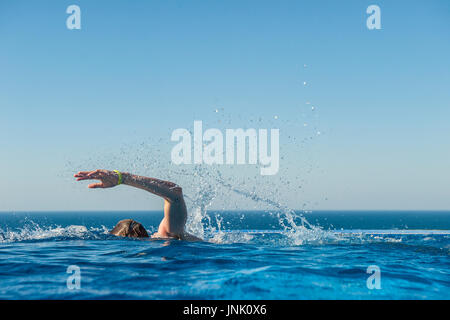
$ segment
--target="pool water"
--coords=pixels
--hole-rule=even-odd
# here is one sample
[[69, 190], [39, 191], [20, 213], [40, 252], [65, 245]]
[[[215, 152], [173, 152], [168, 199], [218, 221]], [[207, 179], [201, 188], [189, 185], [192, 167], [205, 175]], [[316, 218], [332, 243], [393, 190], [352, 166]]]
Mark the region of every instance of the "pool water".
[[189, 242], [173, 240], [125, 239], [109, 235], [108, 231], [119, 219], [132, 218], [142, 223], [150, 231], [154, 231], [162, 217], [162, 212], [72, 212], [40, 213], [0, 213], [0, 299], [450, 299], [450, 212], [315, 212], [303, 215], [314, 227], [285, 228], [279, 222], [279, 216], [266, 212], [208, 212], [208, 222], [202, 219], [204, 242]]

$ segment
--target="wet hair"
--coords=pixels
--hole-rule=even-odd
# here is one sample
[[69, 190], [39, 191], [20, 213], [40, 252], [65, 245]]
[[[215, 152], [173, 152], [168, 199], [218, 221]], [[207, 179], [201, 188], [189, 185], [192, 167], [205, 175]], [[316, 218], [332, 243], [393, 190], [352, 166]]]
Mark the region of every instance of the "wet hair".
[[126, 237], [141, 238], [148, 238], [149, 236], [146, 230], [141, 223], [135, 221], [131, 219], [126, 219], [118, 222], [116, 226], [109, 233], [118, 236]]

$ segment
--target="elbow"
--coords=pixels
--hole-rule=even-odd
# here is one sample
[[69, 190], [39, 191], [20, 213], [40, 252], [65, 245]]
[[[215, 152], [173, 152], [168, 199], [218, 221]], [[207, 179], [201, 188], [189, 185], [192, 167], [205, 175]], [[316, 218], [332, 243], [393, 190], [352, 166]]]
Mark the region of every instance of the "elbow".
[[169, 198], [171, 202], [178, 202], [182, 200], [183, 198], [182, 188], [178, 186], [171, 188], [171, 190]]

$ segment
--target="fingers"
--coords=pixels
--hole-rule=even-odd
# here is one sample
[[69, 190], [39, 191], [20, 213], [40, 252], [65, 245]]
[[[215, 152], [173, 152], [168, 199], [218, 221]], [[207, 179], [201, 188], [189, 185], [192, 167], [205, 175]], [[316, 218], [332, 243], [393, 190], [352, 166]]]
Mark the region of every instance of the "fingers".
[[93, 171], [81, 171], [75, 174], [74, 175], [75, 178], [82, 178], [79, 180], [93, 179], [97, 179], [102, 176], [103, 176], [103, 171], [101, 170], [95, 170]]
[[92, 171], [81, 171], [75, 174], [74, 173], [74, 177], [81, 177], [86, 176], [93, 173], [99, 172], [101, 170], [96, 170]]
[[[97, 170], [93, 171], [81, 171], [73, 175], [76, 179], [77, 177], [76, 181], [91, 180], [95, 179], [100, 180], [104, 176], [102, 170]], [[102, 182], [98, 183], [92, 184], [87, 187], [91, 188], [103, 188], [104, 186]]]
[[90, 171], [81, 171], [75, 174], [74, 173], [74, 177], [82, 177], [87, 175]]
[[86, 177], [79, 177], [81, 178], [77, 178], [76, 181], [89, 180], [94, 178]]
[[104, 170], [95, 170], [93, 171], [81, 171], [73, 175], [76, 179], [76, 181], [89, 180], [100, 180], [100, 182], [88, 185], [88, 188], [93, 188], [91, 189], [100, 188], [106, 188], [111, 187], [114, 185], [109, 181], [110, 175], [109, 177], [110, 171]]
[[80, 181], [84, 180], [95, 179], [95, 177], [89, 176], [89, 173], [91, 173], [91, 171], [87, 172], [80, 172], [74, 175], [75, 178], [77, 178], [76, 181]]

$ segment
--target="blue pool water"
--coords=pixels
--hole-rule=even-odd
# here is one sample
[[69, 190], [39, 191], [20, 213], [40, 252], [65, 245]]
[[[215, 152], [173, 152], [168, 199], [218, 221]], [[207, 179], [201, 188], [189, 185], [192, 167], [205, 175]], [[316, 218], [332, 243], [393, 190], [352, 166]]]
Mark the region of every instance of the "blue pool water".
[[[305, 222], [298, 213], [292, 217], [298, 227], [293, 228], [287, 217], [268, 212], [209, 212], [198, 220], [188, 222], [189, 228], [208, 241], [195, 243], [179, 241], [124, 239], [106, 234], [118, 220], [132, 218], [144, 224], [147, 229], [154, 232], [162, 216], [162, 212], [69, 212], [41, 213], [0, 213], [0, 299], [450, 299], [450, 212], [319, 212], [305, 213]], [[80, 288], [69, 289], [67, 268], [72, 265], [78, 266], [80, 271]], [[369, 289], [367, 268], [374, 265], [379, 268], [380, 289]]]

